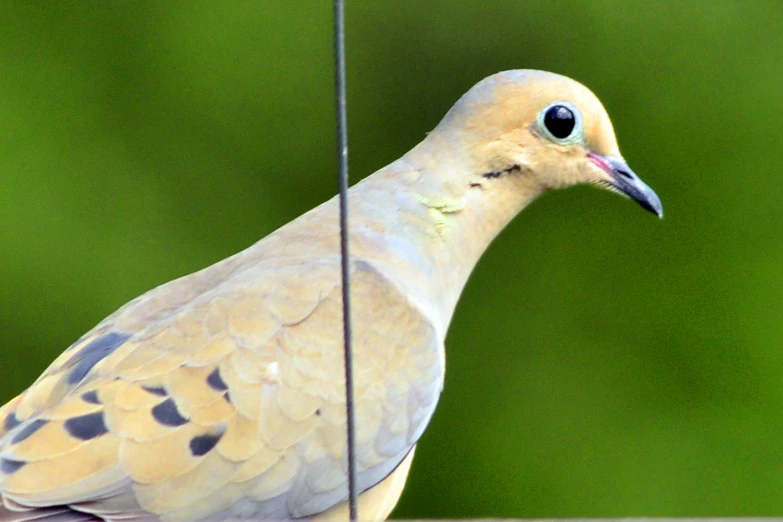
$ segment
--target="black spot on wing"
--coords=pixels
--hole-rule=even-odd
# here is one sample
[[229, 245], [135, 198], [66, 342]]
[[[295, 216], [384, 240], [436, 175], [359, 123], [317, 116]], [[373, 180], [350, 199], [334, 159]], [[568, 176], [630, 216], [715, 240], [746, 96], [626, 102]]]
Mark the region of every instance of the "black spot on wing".
[[189, 445], [191, 453], [195, 456], [202, 456], [212, 450], [222, 437], [223, 433], [213, 434], [200, 435], [195, 437], [190, 441]]
[[217, 368], [207, 376], [207, 381], [208, 385], [213, 389], [217, 391], [227, 391], [228, 387], [220, 375], [219, 368]]
[[11, 474], [27, 464], [27, 462], [23, 461], [14, 460], [6, 458], [0, 458], [0, 471], [6, 474]]
[[174, 427], [183, 425], [189, 420], [182, 416], [177, 408], [173, 398], [169, 398], [152, 408], [151, 412], [154, 419], [161, 424]]
[[67, 384], [74, 385], [79, 383], [96, 364], [112, 353], [126, 342], [131, 336], [130, 334], [114, 332], [110, 332], [92, 341], [75, 353], [66, 365], [71, 367], [67, 377]]
[[92, 390], [84, 393], [81, 396], [82, 400], [88, 403], [93, 404], [102, 404], [99, 398], [96, 390]]
[[74, 438], [82, 440], [90, 440], [100, 436], [108, 432], [104, 419], [103, 411], [93, 413], [71, 418], [65, 421], [64, 426], [65, 430]]
[[6, 417], [4, 421], [4, 429], [6, 432], [11, 430], [22, 423], [16, 416], [15, 412], [10, 412]]
[[168, 394], [167, 393], [164, 387], [147, 386], [143, 386], [142, 389], [143, 389], [149, 393], [159, 396], [165, 396]]
[[96, 338], [83, 347], [70, 361], [75, 363], [77, 359], [97, 353], [110, 353], [123, 344], [124, 344], [131, 335], [126, 333], [110, 332]]
[[46, 420], [40, 419], [36, 419], [24, 425], [12, 438], [11, 441], [12, 444], [16, 444], [21, 442], [27, 439], [41, 428], [49, 422]]

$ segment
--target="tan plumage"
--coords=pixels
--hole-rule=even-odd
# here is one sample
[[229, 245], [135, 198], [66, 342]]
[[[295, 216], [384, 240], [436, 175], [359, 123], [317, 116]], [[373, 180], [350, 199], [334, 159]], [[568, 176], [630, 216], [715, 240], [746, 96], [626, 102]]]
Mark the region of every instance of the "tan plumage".
[[[158, 518], [168, 521], [234, 518], [275, 519], [313, 517], [326, 520], [346, 519], [345, 413], [337, 204], [333, 198], [238, 254], [204, 270], [156, 288], [124, 306], [67, 349], [30, 388], [0, 409], [0, 488], [2, 521], [41, 518], [52, 520]], [[610, 186], [660, 214], [658, 198], [622, 163], [608, 116], [591, 91], [567, 78], [538, 71], [508, 71], [483, 80], [461, 99], [432, 133], [408, 154], [350, 189], [358, 460], [361, 519], [384, 520], [401, 494], [416, 444], [435, 409], [444, 377], [444, 337], [462, 287], [489, 242], [525, 205], [547, 190], [589, 181]], [[568, 112], [549, 114], [561, 106], [571, 111], [572, 133], [560, 137], [569, 127]]]

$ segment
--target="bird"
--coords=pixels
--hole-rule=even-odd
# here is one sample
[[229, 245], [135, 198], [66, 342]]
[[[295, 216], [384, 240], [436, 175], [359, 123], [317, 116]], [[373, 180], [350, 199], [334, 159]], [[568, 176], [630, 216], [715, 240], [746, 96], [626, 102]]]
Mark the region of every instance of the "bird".
[[[199, 271], [161, 285], [122, 306], [65, 350], [30, 387], [0, 409], [0, 522], [53, 522], [142, 520], [177, 521], [244, 519], [347, 520], [346, 411], [338, 199], [334, 197], [286, 224], [243, 251]], [[462, 290], [477, 261], [497, 234], [526, 206], [545, 193], [583, 183], [594, 184], [629, 198], [659, 217], [663, 215], [660, 199], [631, 169], [621, 155], [610, 118], [596, 95], [576, 80], [543, 70], [508, 70], [491, 75], [471, 87], [423, 140], [400, 158], [349, 188], [348, 197], [356, 427], [356, 455], [359, 520], [385, 520], [401, 495], [416, 447], [434, 412], [444, 384], [446, 333]]]

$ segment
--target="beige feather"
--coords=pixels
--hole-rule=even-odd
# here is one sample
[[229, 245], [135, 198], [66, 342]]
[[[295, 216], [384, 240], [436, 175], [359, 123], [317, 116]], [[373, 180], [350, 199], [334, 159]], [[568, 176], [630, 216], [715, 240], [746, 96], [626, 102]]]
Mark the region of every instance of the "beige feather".
[[[60, 355], [32, 386], [0, 409], [0, 522], [30, 520], [69, 522], [86, 519], [183, 521], [232, 518], [341, 520], [347, 517], [345, 414], [341, 280], [336, 202], [334, 198], [283, 227], [246, 250], [204, 270], [156, 288], [122, 307]], [[522, 208], [548, 189], [589, 181], [625, 191], [659, 213], [661, 204], [641, 181], [629, 189], [630, 169], [618, 186], [609, 165], [622, 165], [611, 124], [600, 102], [589, 90], [568, 78], [536, 71], [508, 71], [482, 81], [464, 96], [419, 146], [350, 190], [351, 272], [354, 328], [359, 512], [362, 520], [384, 520], [399, 499], [417, 444], [433, 413], [443, 385], [445, 364], [443, 341], [461, 291], [474, 265], [493, 238]], [[583, 125], [573, 140], [560, 140], [544, 127], [547, 108], [561, 99], [580, 112]]]

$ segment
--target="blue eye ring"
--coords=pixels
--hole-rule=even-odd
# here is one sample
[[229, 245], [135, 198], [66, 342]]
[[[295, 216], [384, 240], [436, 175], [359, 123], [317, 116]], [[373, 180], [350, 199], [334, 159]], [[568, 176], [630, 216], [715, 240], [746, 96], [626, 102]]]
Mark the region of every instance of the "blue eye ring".
[[546, 137], [557, 144], [568, 145], [580, 143], [584, 143], [584, 129], [582, 116], [580, 112], [572, 103], [564, 101], [555, 101], [543, 109], [539, 114], [537, 120], [537, 126], [540, 132]]

